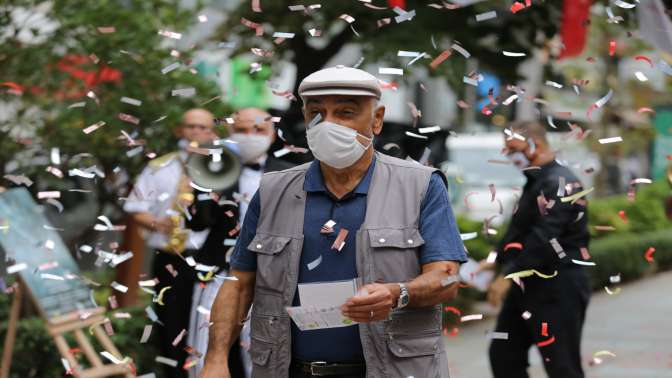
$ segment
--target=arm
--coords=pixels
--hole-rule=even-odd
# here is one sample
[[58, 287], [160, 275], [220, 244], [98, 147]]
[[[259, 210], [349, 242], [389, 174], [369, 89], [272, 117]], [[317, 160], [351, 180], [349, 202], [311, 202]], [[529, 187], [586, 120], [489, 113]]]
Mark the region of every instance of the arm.
[[169, 233], [172, 227], [169, 217], [159, 218], [153, 215], [150, 211], [152, 203], [155, 199], [148, 198], [148, 195], [157, 191], [154, 178], [152, 176], [152, 168], [146, 167], [137, 178], [134, 186], [123, 206], [124, 211], [132, 215], [134, 219], [141, 227], [154, 232]]
[[231, 274], [238, 280], [226, 280], [218, 292], [212, 308], [211, 318], [212, 324], [209, 333], [208, 349], [205, 359], [205, 365], [201, 377], [216, 377], [226, 376], [224, 368], [228, 374], [228, 358], [230, 347], [239, 334], [252, 302], [254, 294], [254, 286], [257, 272], [251, 272], [232, 270]]

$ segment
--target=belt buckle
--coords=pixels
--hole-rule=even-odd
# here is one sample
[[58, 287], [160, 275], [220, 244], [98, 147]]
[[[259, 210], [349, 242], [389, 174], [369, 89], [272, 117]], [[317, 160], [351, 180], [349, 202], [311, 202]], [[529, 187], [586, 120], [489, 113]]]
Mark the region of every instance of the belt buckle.
[[322, 374], [316, 372], [314, 368], [319, 367], [323, 367], [327, 365], [326, 361], [316, 361], [310, 363], [310, 372], [312, 376], [322, 376]]

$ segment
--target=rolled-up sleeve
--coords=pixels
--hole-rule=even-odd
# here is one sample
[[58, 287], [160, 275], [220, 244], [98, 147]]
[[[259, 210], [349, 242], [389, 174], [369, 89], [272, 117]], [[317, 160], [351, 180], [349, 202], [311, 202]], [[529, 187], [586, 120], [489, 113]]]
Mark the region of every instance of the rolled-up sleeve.
[[452, 261], [465, 262], [467, 258], [454, 215], [449, 200], [446, 186], [439, 173], [434, 173], [431, 177], [426, 194], [421, 206], [419, 225], [421, 235], [425, 242], [420, 251], [420, 263], [425, 264], [438, 261]]
[[151, 168], [146, 167], [137, 178], [132, 190], [125, 202], [124, 201], [123, 210], [129, 213], [149, 212], [152, 205], [152, 200], [148, 197], [150, 193], [153, 193], [154, 189], [154, 180], [151, 179]]
[[243, 223], [242, 227], [231, 257], [230, 264], [233, 269], [244, 271], [256, 271], [257, 265], [255, 252], [249, 251], [247, 247], [253, 239], [255, 235], [260, 213], [260, 202], [259, 191], [257, 190], [250, 202]]

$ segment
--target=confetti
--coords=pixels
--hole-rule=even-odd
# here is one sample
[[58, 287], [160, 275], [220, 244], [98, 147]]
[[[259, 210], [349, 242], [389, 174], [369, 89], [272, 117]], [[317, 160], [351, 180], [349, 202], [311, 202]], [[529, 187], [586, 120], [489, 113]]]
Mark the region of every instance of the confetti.
[[610, 41], [609, 44], [609, 56], [613, 56], [615, 55], [616, 47], [616, 41]]
[[561, 202], [565, 203], [566, 202], [570, 202], [570, 200], [572, 204], [576, 202], [579, 199], [590, 193], [594, 190], [594, 187], [591, 187], [591, 188], [581, 191], [569, 196], [560, 198]]
[[496, 11], [488, 11], [490, 12], [486, 12], [478, 14], [475, 17], [476, 21], [479, 22], [488, 20], [493, 19], [497, 17], [497, 15]]
[[180, 67], [181, 63], [179, 62], [175, 62], [161, 69], [161, 73], [165, 75], [166, 74]]
[[165, 30], [159, 30], [158, 33], [160, 35], [173, 39], [179, 40], [182, 38], [182, 34]]
[[123, 121], [126, 122], [136, 125], [138, 125], [140, 122], [139, 118], [136, 117], [129, 114], [123, 113], [118, 113], [118, 118]]
[[61, 196], [61, 192], [59, 191], [40, 191], [42, 192], [38, 192], [38, 199], [42, 199], [53, 198], [53, 199], [60, 198]]
[[635, 77], [641, 82], [645, 82], [648, 81], [648, 77], [646, 77], [646, 75], [640, 71], [636, 71], [635, 73]]
[[178, 363], [176, 360], [161, 356], [156, 356], [155, 361], [156, 362], [167, 365], [173, 367], [177, 367]]
[[652, 263], [654, 262], [653, 253], [657, 250], [653, 247], [649, 247], [645, 253], [644, 256], [647, 262]]
[[[613, 3], [617, 6], [626, 9], [631, 9], [636, 7], [636, 5], [634, 4], [628, 3], [624, 1], [620, 0], [614, 0]], [[636, 1], [640, 2], [638, 0]]]
[[554, 278], [558, 273], [556, 269], [553, 274], [549, 275], [548, 275], [541, 273], [538, 271], [534, 269], [529, 269], [531, 270], [526, 270], [509, 274], [509, 275], [505, 276], [506, 279], [521, 278], [529, 277], [533, 275], [536, 275], [541, 278], [547, 279]]
[[343, 15], [339, 16], [339, 19], [343, 20], [350, 24], [352, 24], [355, 20], [356, 19], [347, 14], [341, 14]]
[[449, 58], [452, 53], [451, 50], [445, 50], [434, 59], [432, 61], [429, 66], [433, 69], [436, 69], [442, 62]]
[[555, 338], [556, 337], [552, 336], [547, 340], [545, 340], [537, 343], [537, 346], [540, 347], [544, 347], [549, 345], [555, 342]]
[[347, 236], [349, 231], [345, 228], [341, 228], [338, 234], [331, 247], [331, 249], [334, 249], [340, 252], [344, 246], [345, 244], [345, 240]]
[[497, 340], [508, 340], [509, 336], [508, 332], [490, 332], [488, 335], [489, 340], [490, 339]]
[[113, 281], [110, 285], [112, 288], [120, 292], [125, 293], [128, 291], [128, 287], [118, 283], [115, 281]]
[[608, 93], [604, 96], [598, 100], [588, 109], [587, 113], [587, 117], [590, 119], [592, 112], [596, 109], [600, 108], [606, 104], [612, 97], [614, 93], [612, 89], [609, 89]]
[[529, 311], [526, 311], [522, 313], [521, 317], [526, 320], [529, 320], [530, 319], [532, 315]]
[[410, 137], [421, 139], [428, 139], [428, 137], [423, 135], [416, 134], [409, 131], [406, 131], [405, 134], [406, 135]]
[[526, 55], [526, 53], [512, 52], [506, 51], [502, 51], [503, 55], [509, 57], [525, 57]]
[[142, 102], [143, 101], [139, 100], [133, 98], [122, 96], [120, 101], [124, 103], [125, 103], [136, 106], [141, 106]]
[[483, 315], [481, 314], [472, 314], [474, 315], [470, 315], [462, 316], [460, 320], [462, 322], [464, 322], [476, 320], [481, 320], [483, 319]]
[[380, 74], [399, 75], [403, 75], [404, 73], [403, 69], [397, 68], [382, 68], [382, 67], [378, 69], [378, 73]]
[[273, 32], [275, 33], [271, 36], [273, 37], [276, 38], [281, 38], [290, 39], [294, 38], [295, 34], [296, 33], [278, 32]]
[[108, 26], [104, 27], [97, 27], [98, 32], [99, 32], [102, 34], [107, 34], [114, 33], [116, 30], [116, 28], [112, 26]]
[[191, 96], [195, 95], [196, 91], [196, 89], [192, 87], [191, 88], [187, 88], [175, 89], [171, 91], [171, 96], [191, 97]]
[[564, 251], [562, 247], [559, 243], [556, 238], [553, 238], [549, 240], [549, 242], [554, 250], [558, 255], [558, 257], [562, 259], [562, 258], [566, 257], [566, 253]]
[[617, 288], [614, 290], [613, 291], [609, 289], [609, 288], [605, 286], [604, 288], [608, 295], [616, 295], [621, 292], [621, 288]]
[[186, 335], [187, 331], [186, 329], [182, 329], [182, 330], [175, 338], [172, 342], [172, 346], [175, 347], [178, 345], [185, 335]]
[[34, 182], [24, 175], [16, 175], [8, 174], [2, 177], [10, 181], [16, 185], [24, 185], [28, 187], [30, 187], [33, 183]]
[[618, 136], [616, 137], [602, 138], [598, 140], [600, 144], [605, 144], [622, 142], [623, 141], [622, 137]]
[[433, 126], [432, 126], [420, 128], [418, 130], [419, 133], [423, 134], [432, 133], [436, 132], [441, 131], [441, 127], [437, 125]]
[[322, 260], [322, 255], [319, 256], [319, 257], [311, 262], [310, 261], [307, 265], [308, 270], [311, 271], [321, 264]]
[[20, 264], [15, 264], [7, 267], [6, 272], [7, 270], [7, 274], [13, 274], [21, 271], [27, 269], [27, 267], [28, 267], [26, 263], [18, 263]]
[[638, 55], [633, 58], [638, 61], [643, 61], [647, 62], [650, 66], [652, 69], [654, 66], [654, 65], [651, 59], [646, 56], [642, 55]]
[[467, 240], [471, 240], [476, 238], [478, 234], [477, 232], [469, 232], [471, 233], [466, 233], [460, 234], [461, 240], [465, 241]]
[[455, 43], [454, 42], [451, 46], [451, 48], [461, 54], [464, 58], [469, 59], [471, 55], [470, 54], [468, 51], [461, 46]]
[[596, 263], [594, 262], [577, 260], [575, 259], [571, 259], [571, 261], [575, 264], [585, 266], [596, 266]]
[[563, 88], [563, 85], [553, 81], [547, 81], [546, 80], [545, 85], [560, 89]]

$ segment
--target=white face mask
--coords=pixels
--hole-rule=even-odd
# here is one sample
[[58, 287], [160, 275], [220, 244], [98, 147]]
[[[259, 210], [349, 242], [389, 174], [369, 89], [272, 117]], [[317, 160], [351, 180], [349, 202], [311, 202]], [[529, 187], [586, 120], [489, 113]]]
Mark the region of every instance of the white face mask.
[[[319, 123], [312, 127], [307, 131], [307, 138], [309, 147], [316, 159], [334, 168], [341, 169], [348, 167], [352, 165], [359, 160], [364, 153], [372, 144], [373, 138], [369, 138], [360, 134], [356, 130], [337, 124], [325, 121]], [[369, 141], [368, 146], [363, 146], [357, 139], [357, 135]]]
[[517, 151], [507, 155], [507, 158], [518, 168], [522, 170], [530, 166], [530, 162], [529, 160], [523, 152], [522, 152]]
[[272, 142], [272, 137], [267, 135], [235, 133], [234, 133], [229, 136], [230, 140], [237, 143], [238, 148], [241, 159], [244, 164], [256, 163], [268, 150]]

